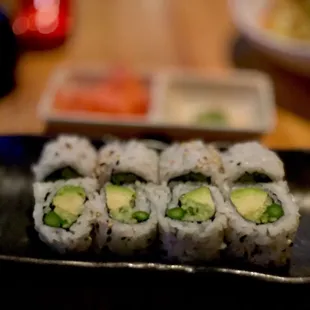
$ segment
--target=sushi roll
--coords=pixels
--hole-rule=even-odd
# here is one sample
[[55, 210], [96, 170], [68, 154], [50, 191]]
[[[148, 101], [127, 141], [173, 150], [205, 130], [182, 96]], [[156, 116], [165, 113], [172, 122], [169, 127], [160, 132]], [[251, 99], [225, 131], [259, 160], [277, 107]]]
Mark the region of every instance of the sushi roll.
[[179, 143], [175, 143], [166, 149], [161, 153], [159, 163], [160, 179], [161, 183], [174, 184], [188, 182], [203, 182], [209, 184], [217, 185], [221, 183], [223, 172], [223, 167], [220, 154], [213, 145], [205, 145], [202, 141], [194, 140], [189, 142]]
[[283, 163], [276, 153], [268, 149], [256, 142], [246, 142], [244, 143], [238, 143], [229, 148], [227, 152], [223, 154], [223, 160], [227, 184], [229, 187], [236, 183], [258, 183], [279, 182], [284, 180], [285, 172]]
[[158, 183], [158, 155], [156, 151], [147, 147], [144, 143], [134, 140], [128, 142], [114, 141], [102, 147], [99, 151], [99, 156], [97, 170], [97, 175], [102, 186], [105, 182], [110, 182], [116, 185], [133, 184], [137, 181], [146, 183], [145, 182]]
[[162, 207], [158, 206], [159, 235], [163, 257], [171, 261], [190, 262], [209, 261], [220, 257], [221, 250], [225, 247], [224, 241], [224, 231], [226, 227], [225, 204], [222, 196], [217, 188], [212, 186], [206, 186], [205, 184], [189, 183], [182, 183], [174, 186], [169, 200], [169, 195], [163, 194], [166, 199], [165, 204], [161, 200]]
[[227, 252], [229, 256], [245, 259], [248, 262], [265, 267], [272, 266], [280, 267], [285, 265], [289, 262], [291, 249], [299, 223], [299, 208], [295, 203], [293, 198], [289, 193], [284, 183], [261, 184], [252, 185], [241, 185], [233, 187], [230, 192], [227, 212], [228, 226], [226, 234], [227, 245]]
[[32, 166], [32, 169], [36, 182], [48, 182], [60, 180], [66, 180], [74, 178], [87, 177], [94, 177], [97, 158], [97, 151], [87, 139], [82, 137], [67, 135], [61, 135], [55, 139], [49, 142], [44, 146], [38, 162]]
[[98, 183], [95, 179], [86, 178], [72, 180], [41, 183], [39, 182], [34, 183], [33, 187], [35, 200], [35, 204], [33, 214], [35, 228], [39, 235], [40, 239], [52, 249], [62, 254], [69, 252], [82, 252], [87, 250], [96, 240], [93, 235], [95, 231], [98, 218], [102, 215], [103, 208], [100, 197], [97, 191], [98, 187]]
[[98, 238], [101, 248], [106, 247], [113, 253], [125, 256], [129, 256], [135, 254], [142, 254], [147, 253], [150, 247], [153, 243], [157, 234], [157, 216], [151, 203], [147, 198], [147, 194], [142, 184], [116, 185], [107, 182], [101, 190], [102, 203], [105, 207], [105, 211], [103, 216], [99, 222], [99, 229]]

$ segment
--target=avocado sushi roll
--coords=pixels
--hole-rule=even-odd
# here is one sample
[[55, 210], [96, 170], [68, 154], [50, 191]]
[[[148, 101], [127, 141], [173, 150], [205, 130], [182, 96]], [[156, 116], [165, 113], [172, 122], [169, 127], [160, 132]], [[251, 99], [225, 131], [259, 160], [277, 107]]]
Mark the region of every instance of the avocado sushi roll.
[[139, 183], [128, 185], [116, 185], [108, 182], [101, 190], [101, 194], [102, 202], [105, 206], [105, 211], [103, 216], [99, 222], [99, 233], [98, 237], [101, 247], [107, 246], [113, 253], [126, 256], [138, 253], [147, 253], [150, 247], [153, 243], [157, 234], [157, 216], [151, 203], [148, 199], [143, 185]]
[[59, 180], [65, 180], [84, 177], [95, 177], [95, 172], [97, 157], [97, 151], [86, 138], [70, 135], [60, 135], [60, 136], [44, 145], [43, 149], [40, 155], [38, 162], [31, 167], [36, 181], [39, 182], [53, 182]]
[[276, 153], [256, 142], [246, 142], [244, 143], [238, 143], [229, 148], [227, 152], [223, 154], [223, 160], [227, 183], [229, 187], [236, 183], [248, 183], [266, 183], [283, 181], [285, 175], [284, 166], [281, 160]]
[[238, 258], [242, 258], [251, 263], [266, 267], [271, 266], [284, 266], [289, 262], [291, 249], [299, 223], [299, 209], [292, 197], [289, 193], [285, 184], [280, 182], [280, 183], [253, 185], [241, 185], [232, 188], [229, 195], [228, 211], [227, 215], [228, 221], [228, 228], [226, 233], [226, 237], [228, 244], [227, 251], [229, 255]]
[[137, 181], [144, 183], [149, 182], [154, 183], [158, 183], [158, 155], [156, 151], [148, 147], [143, 143], [136, 140], [130, 140], [129, 142], [113, 141], [102, 147], [99, 151], [99, 156], [97, 168], [97, 175], [102, 186], [105, 182], [110, 182], [116, 185], [133, 184]]
[[202, 141], [196, 140], [182, 143], [175, 143], [168, 147], [161, 153], [159, 162], [160, 178], [161, 183], [174, 184], [188, 182], [204, 182], [202, 183], [217, 185], [221, 183], [223, 175], [223, 167], [221, 157], [219, 153], [215, 147], [211, 145], [205, 145]]
[[169, 260], [175, 260], [183, 262], [189, 262], [208, 261], [219, 258], [221, 251], [225, 246], [224, 241], [224, 232], [227, 222], [225, 214], [225, 203], [218, 189], [215, 187], [204, 184], [189, 183], [175, 185], [172, 191], [171, 199], [166, 201], [165, 207], [158, 209], [159, 234], [163, 256]]
[[41, 183], [38, 182], [33, 185], [35, 201], [33, 216], [36, 230], [41, 240], [51, 248], [61, 253], [86, 251], [89, 247], [95, 243], [94, 233], [98, 219], [103, 213], [103, 208], [99, 194], [97, 193], [98, 185], [97, 181], [89, 178], [72, 180]]

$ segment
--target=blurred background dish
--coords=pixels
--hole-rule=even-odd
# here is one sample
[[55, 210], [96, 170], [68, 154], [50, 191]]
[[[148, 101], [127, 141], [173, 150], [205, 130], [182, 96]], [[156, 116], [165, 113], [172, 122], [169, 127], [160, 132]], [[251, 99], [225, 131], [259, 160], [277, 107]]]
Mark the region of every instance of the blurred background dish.
[[[52, 135], [56, 133], [80, 133], [90, 137], [113, 139], [114, 135], [125, 138], [142, 138], [157, 149], [163, 149], [167, 142], [197, 138], [212, 141], [225, 148], [227, 141], [235, 142], [254, 139], [271, 148], [290, 150], [282, 152], [291, 156], [293, 176], [304, 186], [297, 188], [306, 194], [310, 192], [308, 166], [303, 164], [307, 160], [310, 146], [310, 78], [293, 75], [290, 71], [307, 73], [310, 61], [306, 7], [289, 6], [294, 2], [277, 2], [258, 0], [231, 1], [223, 0], [163, 0], [134, 2], [126, 0], [15, 0], [16, 5], [11, 6], [13, 0], [0, 0], [0, 4], [7, 2], [11, 27], [19, 44], [13, 53], [20, 53], [16, 74], [17, 84], [14, 90], [0, 100], [0, 130], [2, 135], [18, 135], [16, 144], [10, 137], [3, 137], [2, 152], [12, 170], [3, 167], [3, 172], [10, 172], [9, 181], [3, 179], [3, 209], [13, 216], [16, 209], [24, 211], [17, 202], [16, 208], [6, 208], [12, 197], [18, 202], [24, 197], [24, 190], [14, 180], [24, 168], [23, 160], [33, 160], [32, 152], [37, 152], [44, 135]], [[25, 230], [10, 221], [2, 226], [4, 232], [13, 223], [22, 244], [25, 240]], [[6, 243], [9, 251], [14, 250], [12, 246], [13, 234], [7, 233], [9, 237]], [[34, 140], [24, 139], [23, 135], [42, 135]], [[0, 42], [0, 55], [7, 47], [5, 40]], [[68, 65], [68, 70], [57, 69], [60, 64]], [[5, 82], [10, 76], [8, 72], [2, 72]], [[164, 143], [154, 143], [153, 139], [161, 139]], [[250, 73], [242, 69], [257, 69]], [[269, 61], [263, 54], [268, 55], [274, 62]], [[83, 66], [91, 61], [93, 66]], [[21, 171], [15, 163], [21, 163]], [[27, 206], [32, 203], [26, 198]], [[234, 26], [241, 30], [241, 35]], [[3, 65], [8, 64], [4, 58]]]
[[[217, 75], [184, 70], [154, 70], [140, 71], [122, 67], [104, 67], [99, 64], [95, 65], [80, 64], [73, 66], [62, 66], [53, 73], [47, 86], [41, 97], [38, 107], [38, 115], [54, 132], [61, 132], [65, 125], [67, 131], [79, 132], [86, 135], [95, 124], [97, 129], [96, 137], [100, 137], [104, 131], [108, 131], [112, 134], [127, 135], [134, 127], [136, 135], [145, 135], [151, 131], [155, 134], [160, 131], [165, 132], [165, 136], [171, 139], [175, 136], [174, 132], [184, 130], [189, 138], [200, 138], [209, 139], [211, 133], [216, 140], [226, 140], [229, 134], [233, 134], [234, 138], [241, 140], [264, 135], [273, 131], [277, 122], [273, 85], [268, 75], [252, 70], [235, 70]], [[114, 132], [122, 127], [123, 132]]]
[[254, 70], [231, 70], [231, 72], [223, 74], [206, 73], [202, 74], [190, 72], [186, 70], [178, 70], [178, 71], [162, 73], [166, 75], [162, 82], [162, 88], [158, 95], [155, 107], [154, 119], [157, 123], [190, 128], [194, 128], [226, 130], [243, 133], [243, 134], [255, 131], [263, 134], [270, 133], [274, 130], [276, 122], [276, 112], [275, 108], [273, 84], [268, 75], [262, 73]]
[[236, 26], [241, 33], [262, 52], [276, 63], [284, 68], [296, 73], [304, 75], [310, 75], [310, 0], [257, 0], [253, 1], [243, 0], [229, 0], [233, 20]]
[[273, 0], [264, 13], [260, 22], [266, 29], [275, 33], [284, 38], [301, 40], [310, 42], [310, 0]]
[[[240, 131], [254, 138], [260, 138], [268, 147], [293, 148], [309, 147], [310, 120], [309, 98], [310, 80], [293, 74], [270, 61], [236, 30], [232, 18], [231, 2], [224, 0], [193, 0], [189, 6], [188, 0], [175, 0], [141, 1], [136, 7], [128, 0], [107, 1], [103, 0], [0, 0], [0, 6], [4, 7], [19, 47], [12, 52], [19, 54], [16, 70], [16, 87], [0, 100], [0, 129], [3, 134], [37, 134], [50, 133], [51, 115], [45, 114], [48, 119], [37, 115], [38, 107], [53, 91], [50, 82], [60, 64], [67, 64], [74, 68], [92, 62], [98, 67], [130, 68], [136, 71], [164, 72], [176, 69], [188, 75], [189, 70], [208, 75], [208, 83], [196, 80], [181, 82], [174, 80], [167, 89], [161, 86], [159, 91], [150, 78], [133, 75], [131, 70], [123, 76], [118, 73], [100, 78], [82, 75], [70, 80], [53, 95], [53, 114], [62, 119], [60, 131], [81, 131], [87, 120], [87, 126], [92, 128], [90, 135], [96, 136], [108, 133], [111, 127], [95, 127], [94, 123], [113, 123], [113, 130], [121, 134], [135, 135], [147, 124], [152, 136], [169, 133], [180, 138], [193, 134], [193, 126], [196, 135], [208, 139], [241, 139]], [[274, 86], [275, 113], [268, 116], [269, 128], [260, 114], [253, 122], [247, 115], [253, 115], [253, 96], [243, 89], [237, 95], [226, 87], [214, 88], [215, 80], [220, 74], [224, 79], [226, 72], [235, 72], [236, 69], [253, 69], [267, 74]], [[251, 25], [253, 19], [250, 13], [261, 5], [260, 31], [267, 34], [273, 44], [295, 41], [308, 46], [306, 38], [300, 40], [277, 34], [278, 24], [274, 22], [283, 10], [271, 10], [279, 6], [266, 6], [264, 1], [243, 1], [248, 7], [243, 15]], [[149, 116], [154, 114], [154, 99], [165, 108], [159, 120]], [[268, 98], [259, 100], [267, 108]], [[5, 82], [11, 77], [8, 73], [3, 73]], [[275, 24], [274, 30], [262, 30]], [[136, 123], [135, 128], [127, 126], [129, 119], [131, 124]], [[301, 49], [301, 54], [307, 54], [309, 49]], [[265, 128], [262, 135], [262, 128], [255, 127], [258, 123]], [[73, 121], [75, 115], [79, 114], [79, 120]], [[290, 55], [294, 67], [297, 62]], [[164, 99], [158, 99], [164, 91]], [[41, 19], [34, 16], [48, 16]], [[1, 41], [1, 47], [8, 47]]]
[[73, 71], [69, 77], [57, 90], [52, 105], [52, 110], [70, 114], [71, 112], [76, 113], [100, 115], [104, 117], [126, 118], [130, 117], [137, 118], [143, 118], [147, 113], [149, 109], [150, 94], [149, 87], [149, 82], [146, 77], [136, 76], [135, 72], [130, 72], [124, 69], [113, 69], [106, 70], [106, 72], [102, 71], [101, 75], [93, 75], [91, 70], [78, 74]]
[[124, 67], [108, 66], [103, 66], [99, 63], [96, 65], [86, 65], [81, 63], [78, 65], [61, 65], [51, 73], [50, 78], [42, 94], [38, 104], [38, 117], [45, 121], [60, 119], [64, 120], [73, 121], [84, 125], [89, 122], [110, 123], [132, 123], [149, 122], [153, 106], [154, 80], [153, 76], [144, 72], [139, 72], [136, 70], [130, 70]]

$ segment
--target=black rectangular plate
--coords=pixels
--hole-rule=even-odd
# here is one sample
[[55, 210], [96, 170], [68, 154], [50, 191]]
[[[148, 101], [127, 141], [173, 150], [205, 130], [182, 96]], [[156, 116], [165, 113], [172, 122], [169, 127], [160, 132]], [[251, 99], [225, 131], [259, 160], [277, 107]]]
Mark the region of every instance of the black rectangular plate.
[[[292, 260], [289, 267], [283, 270], [255, 269], [246, 265], [227, 262], [213, 265], [185, 265], [169, 264], [158, 259], [155, 255], [148, 257], [141, 258], [136, 257], [130, 260], [109, 256], [101, 257], [91, 254], [69, 256], [62, 256], [52, 252], [40, 241], [33, 227], [32, 216], [34, 201], [32, 189], [33, 177], [31, 171], [31, 165], [37, 161], [43, 146], [49, 139], [49, 137], [33, 136], [1, 136], [0, 141], [0, 260], [3, 264], [14, 265], [14, 269], [19, 265], [56, 268], [65, 267], [69, 270], [98, 270], [110, 273], [116, 270], [120, 270], [137, 275], [146, 272], [154, 274], [173, 273], [180, 275], [196, 275], [203, 276], [210, 275], [218, 277], [227, 276], [261, 280], [271, 283], [293, 283], [297, 284], [310, 283], [310, 203], [308, 211], [306, 204], [301, 209], [301, 222], [293, 248]], [[282, 150], [277, 152], [285, 164], [286, 178], [292, 191], [302, 191], [310, 193], [310, 152], [305, 150], [296, 151]], [[98, 147], [103, 143], [93, 140], [94, 146]]]

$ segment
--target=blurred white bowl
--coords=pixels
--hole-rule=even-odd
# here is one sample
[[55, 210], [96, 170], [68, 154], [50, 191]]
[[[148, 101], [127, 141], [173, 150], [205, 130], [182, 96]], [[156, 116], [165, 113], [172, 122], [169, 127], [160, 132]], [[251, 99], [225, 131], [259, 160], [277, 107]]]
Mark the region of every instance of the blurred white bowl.
[[263, 53], [275, 62], [285, 68], [296, 73], [306, 75], [310, 75], [310, 43], [295, 39], [283, 38], [272, 32], [265, 29], [259, 24], [260, 16], [268, 7], [271, 2], [270, 0], [229, 0], [229, 3], [233, 21], [241, 34], [245, 37]]

